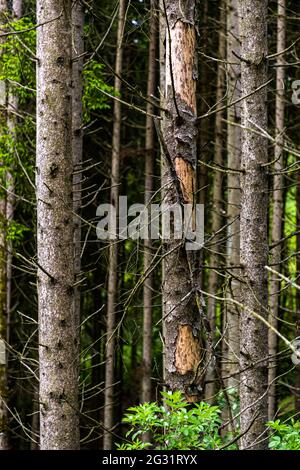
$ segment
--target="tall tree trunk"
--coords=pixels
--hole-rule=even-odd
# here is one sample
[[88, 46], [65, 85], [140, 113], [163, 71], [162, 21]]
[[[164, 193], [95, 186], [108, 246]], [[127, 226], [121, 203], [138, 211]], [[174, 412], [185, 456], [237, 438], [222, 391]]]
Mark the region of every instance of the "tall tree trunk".
[[[4, 450], [8, 447], [7, 430], [7, 422], [8, 416], [6, 403], [7, 399], [7, 356], [6, 351], [7, 329], [6, 289], [6, 196], [2, 188], [1, 190], [0, 201], [0, 450]], [[0, 81], [0, 113], [0, 129], [6, 126], [6, 90], [5, 81]], [[6, 0], [0, 0], [0, 25], [7, 23], [7, 4]], [[3, 44], [5, 38], [0, 38], [0, 55], [2, 52], [1, 43]], [[0, 162], [0, 165], [5, 165], [5, 162]], [[4, 184], [3, 179], [0, 184]]]
[[[164, 191], [164, 203], [166, 207], [171, 207], [181, 199], [182, 203], [195, 204], [196, 174], [196, 137], [197, 133], [196, 118], [197, 114], [196, 97], [196, 41], [195, 18], [195, 0], [183, 4], [178, 0], [167, 0], [165, 4], [166, 10], [166, 65], [164, 106], [169, 111], [165, 115], [163, 125], [163, 137], [170, 167], [164, 166], [163, 182], [168, 184]], [[195, 251], [186, 251], [184, 243], [179, 243], [172, 236], [170, 240], [164, 240], [166, 254], [164, 265], [163, 294], [163, 307], [165, 358], [165, 382], [170, 390], [181, 390], [189, 401], [199, 401], [201, 389], [198, 380], [199, 367], [201, 360], [201, 343], [200, 339], [201, 321], [199, 309], [195, 296], [196, 285], [195, 276]]]
[[[166, 64], [166, 50], [165, 46], [166, 30], [166, 22], [164, 8], [164, 0], [159, 0], [159, 94], [161, 110], [159, 115], [162, 119], [164, 116], [165, 103], [165, 92]], [[161, 179], [160, 198], [163, 202], [165, 195], [165, 183], [167, 183], [168, 174], [165, 157], [164, 155], [163, 142], [159, 142], [160, 158], [160, 175]], [[163, 391], [166, 391], [166, 382], [165, 377], [166, 365], [165, 348], [163, 347], [162, 361], [163, 385]], [[162, 296], [163, 294], [163, 288], [165, 276], [165, 259], [164, 257], [161, 264], [162, 274], [161, 272], [162, 282]], [[162, 320], [162, 337], [165, 338], [165, 322]]]
[[267, 93], [266, 86], [257, 91], [267, 80], [267, 22], [268, 0], [239, 0], [240, 31], [241, 43], [241, 92], [244, 97], [242, 104], [242, 120], [241, 191], [241, 209], [240, 232], [242, 275], [243, 281], [241, 290], [243, 307], [241, 314], [241, 339], [240, 352], [241, 358], [240, 403], [241, 409], [240, 426], [242, 435], [241, 449], [266, 449], [268, 444], [264, 434], [267, 417], [267, 374], [268, 334], [266, 326], [252, 315], [253, 310], [265, 318], [267, 314], [268, 300], [267, 277], [265, 268], [268, 257], [267, 223], [268, 185], [266, 164], [268, 160], [267, 139], [259, 132], [267, 130]]
[[[275, 159], [274, 170], [275, 171], [273, 193], [272, 244], [275, 245], [271, 253], [271, 262], [272, 266], [275, 270], [280, 271], [281, 250], [282, 246], [278, 243], [282, 236], [283, 200], [283, 175], [280, 173], [283, 168], [284, 118], [285, 106], [284, 97], [285, 89], [284, 85], [285, 73], [285, 63], [284, 54], [279, 54], [277, 59], [276, 78], [276, 92], [275, 115], [276, 137], [275, 151], [274, 155]], [[273, 420], [275, 415], [276, 399], [276, 369], [277, 335], [269, 328], [269, 355], [270, 359], [269, 366], [269, 391], [268, 395], [269, 399], [269, 420]], [[270, 306], [269, 323], [275, 328], [277, 328], [278, 322], [280, 291], [280, 283], [275, 275], [271, 275], [270, 284]], [[286, 46], [285, 35], [286, 37], [285, 20], [285, 10], [286, 4], [285, 0], [278, 0], [277, 33], [277, 53], [282, 52]]]
[[[209, 65], [206, 57], [200, 57], [199, 66], [200, 72], [201, 72], [198, 84], [200, 98], [199, 107], [199, 112], [201, 116], [206, 113], [208, 107], [207, 103], [210, 92], [209, 79]], [[207, 163], [209, 158], [207, 146], [207, 143], [209, 139], [209, 133], [210, 121], [208, 117], [199, 121], [198, 140], [198, 150], [200, 163], [202, 162]], [[201, 40], [202, 38], [202, 49], [204, 54], [209, 54], [208, 45], [209, 29], [208, 22], [209, 14], [208, 12], [209, 4], [208, 0], [203, 0], [198, 7], [200, 10], [202, 28]], [[200, 164], [198, 174], [197, 176], [199, 181], [199, 204], [206, 204], [207, 190], [207, 166], [204, 164]], [[204, 256], [203, 251], [200, 257]]]
[[44, 25], [37, 29], [37, 158], [36, 162], [37, 186], [37, 226], [38, 274], [39, 344], [40, 378], [40, 449], [79, 449], [78, 390], [78, 331], [74, 315], [74, 271], [73, 248], [72, 185], [72, 44], [71, 17], [71, 0], [37, 0], [37, 22]]
[[[103, 446], [106, 451], [112, 449], [112, 436], [111, 432], [113, 425], [114, 393], [114, 376], [115, 354], [115, 331], [116, 315], [117, 285], [118, 277], [117, 273], [118, 261], [118, 244], [114, 239], [110, 245], [109, 254], [109, 261], [107, 315], [107, 334], [106, 357], [105, 384], [104, 434]], [[112, 154], [111, 183], [111, 204], [115, 207], [117, 215], [119, 211], [119, 176], [120, 154], [121, 124], [121, 102], [114, 100]], [[115, 81], [114, 88], [117, 93], [121, 93], [121, 81], [123, 53], [123, 36], [125, 21], [126, 0], [120, 0], [117, 39], [117, 45], [115, 69]]]
[[[230, 170], [227, 175], [227, 231], [226, 258], [228, 273], [227, 291], [225, 296], [240, 301], [240, 284], [238, 280], [240, 273], [236, 267], [240, 264], [240, 178], [239, 174], [241, 155], [241, 130], [239, 126], [241, 119], [241, 103], [231, 104], [240, 98], [240, 90], [241, 86], [240, 79], [240, 46], [239, 29], [238, 0], [227, 0], [227, 86], [228, 94], [227, 105], [227, 165]], [[224, 384], [229, 393], [234, 390], [238, 391], [239, 383], [238, 371], [239, 367], [239, 317], [240, 313], [238, 307], [227, 301], [223, 313], [223, 332], [224, 338], [222, 344], [222, 376], [225, 377]], [[235, 394], [227, 393], [227, 405], [224, 409], [222, 415], [223, 420], [227, 421], [232, 415], [228, 408], [236, 399]], [[231, 170], [237, 170], [236, 174]], [[230, 422], [230, 428], [234, 424]]]
[[[228, 121], [227, 132], [227, 142], [228, 168], [238, 171], [236, 173], [229, 171], [227, 178], [227, 198], [228, 202], [227, 217], [227, 264], [232, 273], [228, 283], [228, 297], [239, 300], [240, 288], [240, 284], [238, 280], [240, 274], [236, 266], [240, 265], [240, 177], [239, 172], [241, 164], [241, 131], [239, 126], [241, 118], [241, 104], [229, 105], [240, 98], [240, 89], [241, 85], [240, 80], [240, 63], [238, 58], [240, 55], [240, 40], [238, 8], [238, 0], [229, 0], [227, 7], [227, 35], [228, 87], [228, 106], [227, 117]], [[226, 376], [229, 377], [225, 384], [230, 388], [238, 388], [239, 378], [237, 374], [239, 367], [239, 311], [238, 307], [228, 302], [226, 306], [226, 336], [228, 347], [228, 351], [226, 361]]]
[[[143, 324], [143, 367], [142, 390], [142, 402], [150, 402], [152, 389], [151, 385], [152, 355], [152, 301], [153, 277], [151, 273], [146, 278], [144, 283], [143, 296], [144, 313]], [[147, 103], [146, 134], [146, 150], [145, 173], [145, 204], [147, 208], [150, 204], [153, 193], [154, 150], [154, 129], [153, 118], [149, 115], [154, 113], [154, 106], [149, 102]], [[156, 76], [156, 68], [155, 64], [156, 56], [157, 28], [157, 0], [152, 0], [151, 2], [149, 42], [148, 71], [148, 75], [147, 94], [148, 100], [152, 100], [151, 96], [155, 94]], [[152, 258], [152, 245], [150, 239], [146, 239], [144, 243], [144, 273], [148, 272], [151, 266]]]
[[[296, 258], [297, 281], [300, 285], [300, 255], [299, 257], [300, 249], [300, 188], [300, 176], [298, 172], [296, 182], [297, 180], [296, 199], [296, 206], [297, 210], [296, 215], [296, 228], [297, 232], [296, 239], [296, 251], [298, 254]], [[299, 336], [300, 332], [300, 324], [299, 320], [300, 308], [300, 291], [298, 288], [296, 291], [296, 312], [294, 322], [295, 324], [294, 333], [296, 339]], [[298, 368], [296, 368], [296, 372], [295, 385], [296, 388], [295, 393], [295, 408], [296, 412], [300, 412], [300, 372]]]
[[[209, 117], [201, 119], [198, 123], [197, 144], [197, 183], [198, 193], [197, 202], [203, 204], [205, 217], [207, 217], [207, 212], [206, 207], [208, 191], [208, 168], [206, 165], [210, 159], [210, 155], [208, 143], [211, 138], [211, 133], [212, 122]], [[199, 79], [197, 82], [197, 102], [198, 112], [201, 116], [209, 110], [209, 97], [212, 92], [210, 82], [211, 78], [210, 73], [210, 67], [206, 57], [199, 55]], [[198, 28], [200, 25], [201, 49], [205, 55], [210, 55], [209, 44], [209, 0], [204, 0], [201, 2], [196, 3], [197, 14], [199, 19]], [[199, 274], [199, 284], [202, 289], [206, 290], [207, 277], [203, 269]], [[205, 260], [205, 250], [201, 250], [199, 257], [199, 264], [203, 265]]]
[[[73, 169], [73, 193], [74, 231], [73, 235], [74, 251], [74, 277], [75, 283], [73, 299], [74, 305], [74, 317], [79, 338], [77, 355], [80, 355], [80, 333], [81, 311], [81, 292], [80, 287], [81, 265], [81, 220], [80, 216], [82, 203], [81, 198], [81, 192], [83, 145], [83, 123], [82, 119], [83, 109], [82, 103], [83, 89], [83, 76], [84, 30], [84, 7], [81, 0], [73, 0], [72, 5], [72, 38], [73, 52], [72, 75], [72, 147]], [[78, 374], [80, 374], [80, 364], [78, 359]]]
[[79, 287], [81, 268], [81, 220], [76, 214], [80, 215], [81, 205], [81, 181], [82, 175], [81, 171], [82, 167], [83, 136], [82, 123], [83, 66], [84, 41], [83, 39], [84, 17], [84, 8], [82, 2], [78, 0], [73, 0], [72, 9], [73, 51], [73, 68], [72, 72], [73, 76], [72, 105], [72, 123], [73, 129], [72, 142], [73, 164], [73, 200], [74, 222], [74, 272], [75, 278], [74, 299], [74, 313], [77, 323], [78, 330], [80, 326], [80, 309], [81, 305], [80, 286]]
[[[214, 235], [213, 251], [210, 258], [210, 264], [217, 267], [221, 259], [218, 255], [221, 249], [220, 243], [218, 243], [220, 239], [220, 235], [217, 234], [222, 227], [223, 216], [222, 215], [222, 201], [223, 197], [222, 186], [223, 175], [220, 171], [216, 170], [214, 174], [213, 183], [212, 233]], [[222, 126], [223, 113], [219, 111], [216, 115], [215, 126], [215, 143], [214, 158], [215, 166], [222, 165], [223, 159], [222, 155], [223, 147], [223, 124]], [[225, 60], [225, 46], [226, 48], [224, 23], [225, 21], [225, 1], [222, 0], [220, 7], [220, 16], [218, 56], [219, 60]], [[215, 391], [215, 370], [214, 361], [211, 361], [206, 376], [205, 397], [206, 401], [212, 401]], [[216, 103], [218, 103], [218, 107], [222, 107], [222, 100], [224, 92], [224, 84], [225, 78], [224, 63], [218, 62], [217, 80]], [[208, 314], [212, 336], [214, 339], [216, 324], [216, 302], [214, 297], [209, 297], [207, 306]], [[208, 290], [210, 294], [215, 295], [218, 288], [218, 273], [217, 269], [211, 269], [209, 280]]]
[[[7, 126], [12, 139], [12, 157], [15, 153], [16, 138], [17, 140], [16, 130], [18, 122], [17, 118], [18, 106], [18, 96], [14, 92], [14, 88], [9, 89], [7, 107]], [[7, 240], [7, 296], [6, 300], [7, 304], [7, 339], [9, 343], [11, 316], [11, 294], [12, 272], [12, 244], [11, 240]], [[13, 173], [15, 168], [12, 168], [12, 172], [8, 171], [6, 175], [7, 194], [6, 215], [7, 223], [10, 224], [14, 217], [15, 195], [14, 197], [15, 190], [14, 177]], [[22, 0], [14, 0], [13, 2], [12, 9], [13, 19], [18, 20], [22, 17]], [[15, 161], [13, 157], [11, 161]]]

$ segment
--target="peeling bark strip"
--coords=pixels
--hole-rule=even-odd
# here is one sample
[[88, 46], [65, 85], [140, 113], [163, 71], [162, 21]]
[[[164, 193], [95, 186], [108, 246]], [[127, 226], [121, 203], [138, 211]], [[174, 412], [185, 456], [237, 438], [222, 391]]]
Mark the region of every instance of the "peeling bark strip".
[[[267, 171], [264, 165], [268, 160], [267, 139], [256, 131], [267, 129], [267, 91], [265, 87], [242, 101], [242, 145], [241, 168], [243, 172], [241, 178], [241, 217], [240, 224], [241, 262], [243, 266], [242, 303], [248, 310], [242, 310], [240, 328], [241, 334], [240, 359], [241, 372], [240, 396], [241, 416], [240, 420], [241, 434], [241, 448], [254, 450], [267, 448], [267, 441], [265, 433], [265, 425], [267, 418], [267, 378], [268, 333], [266, 326], [248, 312], [252, 310], [267, 318], [267, 274], [264, 268], [268, 258], [267, 224], [268, 188]], [[239, 0], [240, 31], [241, 39], [241, 95], [247, 96], [267, 81], [267, 0]]]
[[[163, 136], [177, 176], [180, 183], [183, 203], [195, 203], [196, 161], [196, 136], [197, 132], [196, 123], [196, 80], [197, 76], [196, 57], [195, 1], [181, 2], [177, 0], [169, 0], [165, 2], [166, 24], [166, 60], [164, 105], [168, 111], [163, 121]], [[165, 381], [170, 390], [179, 390], [185, 393], [188, 401], [196, 401], [200, 399], [201, 387], [196, 378], [201, 360], [201, 319], [194, 292], [195, 254], [187, 253], [182, 243], [178, 248], [178, 240], [165, 241], [165, 250], [172, 253], [166, 256], [164, 264], [163, 303], [165, 353]], [[164, 203], [171, 205], [177, 202], [177, 194], [175, 186], [169, 171], [164, 167], [163, 181], [167, 183], [167, 187], [164, 193]]]
[[[38, 0], [37, 5], [37, 22], [45, 25], [37, 29], [37, 149], [36, 172], [37, 196], [37, 236], [39, 269], [38, 274], [39, 344], [40, 376], [40, 449], [66, 450], [79, 448], [78, 403], [78, 331], [74, 317], [73, 302], [74, 269], [73, 260], [72, 175], [72, 53], [71, 28], [71, 0]], [[58, 19], [49, 23], [50, 18]]]

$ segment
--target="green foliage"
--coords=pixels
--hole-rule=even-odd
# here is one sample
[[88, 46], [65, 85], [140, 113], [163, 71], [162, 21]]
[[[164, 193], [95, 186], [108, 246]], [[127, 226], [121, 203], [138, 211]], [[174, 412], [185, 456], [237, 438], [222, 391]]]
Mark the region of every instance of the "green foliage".
[[112, 95], [114, 94], [114, 88], [108, 85], [104, 82], [103, 73], [103, 65], [94, 60], [91, 60], [84, 69], [83, 74], [84, 85], [83, 102], [83, 119], [85, 123], [89, 122], [91, 119], [91, 112], [110, 108], [107, 96], [100, 92], [102, 90]]
[[220, 390], [216, 398], [216, 403], [220, 409], [226, 415], [228, 415], [228, 402], [230, 402], [231, 412], [232, 416], [238, 416], [234, 421], [234, 432], [229, 430], [223, 438], [223, 442], [227, 450], [237, 450], [237, 443], [231, 444], [229, 443], [239, 434], [240, 430], [239, 414], [240, 410], [240, 406], [239, 393], [238, 389], [234, 387], [229, 387], [231, 388], [226, 388], [226, 393], [222, 390]]
[[228, 399], [230, 402], [232, 414], [233, 416], [238, 414], [240, 410], [239, 397], [239, 393], [237, 388], [233, 387], [226, 389], [226, 396], [225, 394], [223, 390], [222, 390], [218, 393], [217, 402], [217, 403], [221, 410], [225, 410], [228, 406]]
[[21, 34], [15, 34], [7, 36], [5, 41], [1, 46], [2, 52], [0, 59], [0, 80], [7, 80], [13, 88], [13, 92], [19, 97], [20, 103], [24, 103], [29, 96], [35, 95], [35, 60], [36, 30], [27, 31], [35, 25], [30, 18], [26, 17], [8, 23], [3, 27], [9, 31], [25, 31]]
[[7, 240], [11, 240], [14, 244], [15, 246], [20, 244], [22, 242], [24, 235], [25, 232], [30, 230], [26, 227], [26, 226], [14, 220], [11, 220], [8, 225], [7, 227], [6, 236]]
[[289, 423], [283, 423], [279, 420], [271, 421], [266, 424], [275, 431], [270, 438], [269, 443], [269, 448], [272, 450], [300, 450], [300, 421], [294, 421], [292, 418]]
[[[25, 31], [21, 34], [7, 36], [6, 40], [1, 47], [3, 51], [0, 58], [0, 80], [8, 81], [13, 88], [13, 92], [18, 95], [21, 104], [25, 102], [29, 97], [35, 96], [35, 63], [36, 33], [35, 29], [27, 31], [35, 26], [30, 18], [26, 17], [8, 23], [3, 27], [9, 31]], [[83, 118], [85, 123], [91, 121], [91, 112], [110, 108], [107, 96], [100, 92], [102, 90], [114, 96], [114, 88], [106, 84], [103, 77], [103, 71], [104, 65], [92, 59], [84, 68], [83, 73], [84, 86], [83, 95]]]
[[0, 173], [1, 176], [5, 173], [8, 167], [8, 162], [10, 161], [11, 157], [11, 152], [10, 152], [12, 140], [6, 125], [2, 125], [1, 127], [0, 142], [0, 156], [1, 160]]
[[[151, 403], [146, 403], [130, 408], [122, 421], [129, 424], [130, 428], [126, 435], [133, 442], [125, 444], [118, 445], [118, 449], [125, 450], [135, 450], [150, 447], [154, 449], [173, 450], [197, 450], [218, 449], [223, 445], [218, 431], [221, 421], [219, 416], [220, 412], [219, 408], [203, 402], [196, 404], [192, 406], [185, 402], [184, 398], [180, 392], [171, 393], [162, 393], [164, 405], [160, 405], [155, 402]], [[151, 432], [153, 440], [153, 444], [141, 442], [140, 436], [147, 432]]]

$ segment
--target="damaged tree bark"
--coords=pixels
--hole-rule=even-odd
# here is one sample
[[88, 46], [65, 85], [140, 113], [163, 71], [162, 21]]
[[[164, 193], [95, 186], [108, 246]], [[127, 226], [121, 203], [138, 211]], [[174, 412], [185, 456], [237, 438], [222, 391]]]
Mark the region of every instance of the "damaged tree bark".
[[[164, 205], [169, 208], [178, 203], [195, 205], [196, 173], [196, 137], [197, 133], [196, 120], [197, 113], [196, 104], [196, 81], [197, 77], [196, 52], [195, 0], [182, 3], [178, 0], [168, 0], [163, 3], [166, 19], [166, 45], [165, 88], [164, 105], [167, 110], [163, 123], [163, 137], [169, 159], [169, 166], [164, 167], [163, 181], [166, 183], [164, 193]], [[163, 308], [165, 355], [165, 383], [171, 391], [180, 390], [190, 402], [199, 401], [201, 394], [201, 387], [198, 373], [201, 360], [201, 322], [199, 302], [195, 295], [197, 287], [195, 281], [196, 277], [195, 252], [186, 250], [184, 241], [172, 239], [164, 241], [166, 256], [164, 264], [163, 299]], [[194, 221], [194, 212], [191, 217]], [[174, 180], [174, 174], [178, 184]]]

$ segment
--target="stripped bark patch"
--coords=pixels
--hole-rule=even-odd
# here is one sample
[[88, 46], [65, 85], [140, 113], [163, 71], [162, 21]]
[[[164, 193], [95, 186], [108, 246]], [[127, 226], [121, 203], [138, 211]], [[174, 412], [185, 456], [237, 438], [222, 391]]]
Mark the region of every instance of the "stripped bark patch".
[[175, 357], [175, 365], [176, 369], [179, 374], [184, 375], [190, 372], [195, 372], [197, 369], [199, 363], [199, 359], [201, 355], [199, 342], [198, 338], [194, 336], [191, 326], [187, 325], [179, 325], [178, 331], [178, 335], [176, 340]]
[[193, 203], [194, 198], [195, 182], [194, 180], [195, 176], [195, 172], [192, 166], [188, 163], [181, 157], [176, 157], [174, 161], [175, 171], [179, 178], [184, 201], [187, 203]]

